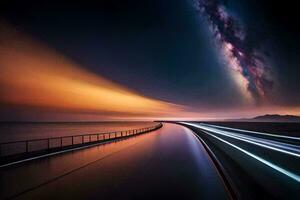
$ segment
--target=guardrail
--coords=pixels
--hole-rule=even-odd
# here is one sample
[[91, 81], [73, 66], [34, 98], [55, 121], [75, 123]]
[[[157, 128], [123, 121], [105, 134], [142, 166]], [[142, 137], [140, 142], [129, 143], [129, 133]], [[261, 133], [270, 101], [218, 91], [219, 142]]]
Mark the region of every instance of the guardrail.
[[22, 155], [27, 154], [46, 151], [46, 152], [50, 152], [58, 150], [65, 148], [70, 148], [74, 147], [87, 145], [87, 144], [103, 142], [119, 138], [123, 138], [143, 133], [158, 129], [158, 128], [163, 127], [161, 123], [154, 126], [137, 129], [127, 130], [123, 131], [103, 132], [90, 134], [86, 134], [67, 136], [38, 139], [29, 140], [15, 141], [10, 142], [0, 143], [0, 158], [18, 155]]

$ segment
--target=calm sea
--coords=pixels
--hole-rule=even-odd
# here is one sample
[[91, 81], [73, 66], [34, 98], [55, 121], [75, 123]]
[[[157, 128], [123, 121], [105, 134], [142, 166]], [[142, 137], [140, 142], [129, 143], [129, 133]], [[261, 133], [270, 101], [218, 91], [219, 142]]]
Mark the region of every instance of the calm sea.
[[38, 139], [44, 138], [64, 136], [84, 134], [98, 133], [100, 132], [115, 131], [128, 130], [146, 127], [154, 125], [158, 123], [152, 122], [76, 122], [54, 123], [25, 123], [0, 123], [0, 143], [4, 142], [21, 140]]

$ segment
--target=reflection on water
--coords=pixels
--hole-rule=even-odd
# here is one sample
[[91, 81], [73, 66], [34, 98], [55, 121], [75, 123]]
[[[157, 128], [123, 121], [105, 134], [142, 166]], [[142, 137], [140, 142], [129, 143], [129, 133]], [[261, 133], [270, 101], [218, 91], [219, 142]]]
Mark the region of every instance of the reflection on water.
[[[21, 199], [100, 199], [98, 198], [107, 199], [227, 199], [227, 194], [213, 165], [207, 155], [205, 150], [189, 130], [178, 125], [170, 124], [165, 124], [162, 128], [155, 131], [140, 135], [117, 142], [54, 156], [33, 161], [16, 166], [0, 170], [1, 184], [2, 185], [0, 198], [8, 197], [34, 187], [37, 188], [18, 197]], [[35, 187], [42, 184], [42, 187]]]
[[82, 122], [78, 123], [77, 121], [73, 123], [0, 123], [0, 143], [3, 142], [22, 140], [36, 139], [54, 137], [66, 136], [83, 134], [87, 134], [103, 132], [112, 131], [119, 131], [133, 129], [141, 128], [145, 127], [152, 126], [157, 123], [151, 122]]
[[[5, 168], [1, 169], [0, 182], [1, 187], [0, 190], [0, 199], [8, 197], [24, 191], [31, 188], [65, 175], [84, 166], [94, 163], [132, 146], [152, 136], [149, 134], [143, 134], [131, 138], [123, 139], [120, 141], [112, 142], [105, 144], [77, 151], [70, 152], [66, 154], [62, 154], [54, 156], [36, 160], [26, 163], [21, 164], [13, 167]], [[30, 182], [28, 179], [30, 176]]]

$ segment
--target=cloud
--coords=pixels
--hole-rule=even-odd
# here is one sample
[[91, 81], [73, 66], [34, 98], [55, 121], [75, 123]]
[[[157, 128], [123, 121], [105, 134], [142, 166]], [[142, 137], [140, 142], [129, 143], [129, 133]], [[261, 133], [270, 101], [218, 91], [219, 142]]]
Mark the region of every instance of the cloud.
[[19, 32], [6, 24], [0, 25], [0, 84], [1, 90], [0, 103], [3, 105], [11, 105], [25, 107], [32, 109], [56, 110], [62, 112], [96, 113], [109, 116], [120, 116], [124, 117], [139, 116], [163, 116], [175, 112], [181, 112], [185, 107], [178, 105], [146, 97], [108, 80], [98, 75], [88, 71], [57, 52]]

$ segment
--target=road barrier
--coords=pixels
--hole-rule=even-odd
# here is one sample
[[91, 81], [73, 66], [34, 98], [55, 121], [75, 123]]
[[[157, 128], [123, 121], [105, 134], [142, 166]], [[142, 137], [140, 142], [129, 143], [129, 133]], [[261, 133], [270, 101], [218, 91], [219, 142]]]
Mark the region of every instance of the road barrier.
[[129, 137], [135, 135], [144, 133], [158, 129], [162, 127], [162, 123], [158, 123], [158, 124], [154, 126], [136, 129], [122, 131], [104, 132], [90, 134], [86, 134], [67, 136], [57, 137], [38, 139], [15, 141], [10, 142], [0, 143], [0, 159], [4, 160], [3, 159], [8, 157], [25, 156], [29, 154], [44, 153], [58, 151], [62, 149], [69, 149], [94, 143], [100, 143], [121, 138]]

